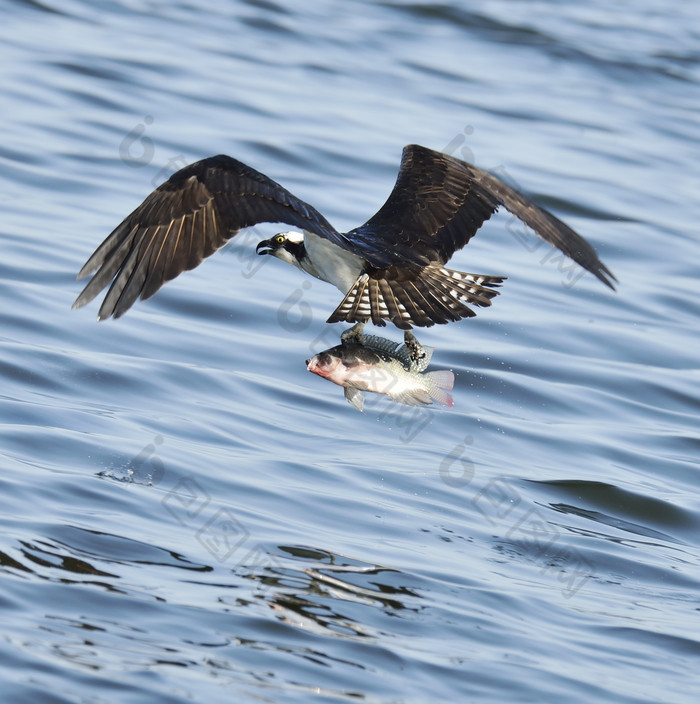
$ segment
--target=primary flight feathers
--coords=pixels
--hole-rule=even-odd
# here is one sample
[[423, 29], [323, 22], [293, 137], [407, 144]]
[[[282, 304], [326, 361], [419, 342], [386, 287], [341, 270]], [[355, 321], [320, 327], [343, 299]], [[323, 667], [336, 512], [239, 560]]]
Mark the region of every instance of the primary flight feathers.
[[155, 190], [105, 239], [79, 272], [78, 279], [95, 274], [73, 304], [76, 309], [88, 303], [109, 285], [97, 318], [120, 317], [139, 298], [146, 299], [181, 272], [194, 268], [243, 228], [263, 222], [282, 222], [301, 229], [302, 235], [265, 241], [264, 252], [280, 257], [319, 278], [335, 284], [346, 296], [328, 321], [373, 322], [382, 326], [387, 319], [402, 329], [448, 322], [475, 314], [468, 305], [488, 305], [503, 277], [460, 273], [444, 268], [456, 250], [463, 248], [499, 206], [503, 206], [546, 240], [612, 288], [615, 278], [586, 241], [563, 222], [492, 175], [456, 158], [416, 145], [405, 146], [396, 183], [385, 204], [366, 223], [346, 233], [339, 233], [318, 211], [263, 174], [224, 154], [207, 158], [181, 169]]

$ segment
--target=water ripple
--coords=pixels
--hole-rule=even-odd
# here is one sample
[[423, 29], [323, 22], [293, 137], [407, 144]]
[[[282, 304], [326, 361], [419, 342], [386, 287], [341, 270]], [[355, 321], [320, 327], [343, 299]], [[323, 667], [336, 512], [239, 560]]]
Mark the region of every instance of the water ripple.
[[[1, 28], [7, 134], [0, 149], [2, 205], [0, 280], [0, 554], [3, 700], [73, 702], [228, 700], [290, 702], [552, 701], [686, 704], [697, 699], [698, 491], [697, 222], [696, 142], [699, 20], [694, 5], [675, 1], [663, 11], [646, 0], [622, 13], [597, 0], [572, 5], [500, 2], [428, 5], [420, 2], [280, 4], [254, 0], [227, 5], [16, 0]], [[496, 215], [453, 263], [456, 269], [509, 276], [496, 302], [473, 319], [421, 331], [421, 341], [436, 348], [434, 364], [455, 372], [455, 409], [409, 409], [372, 395], [363, 414], [348, 406], [340, 389], [305, 371], [305, 358], [336, 341], [339, 331], [324, 322], [339, 301], [338, 292], [254, 251], [279, 225], [259, 226], [116, 321], [95, 323], [97, 307], [69, 310], [82, 285], [74, 276], [96, 245], [173, 170], [200, 157], [227, 152], [268, 174], [321, 210], [340, 229], [360, 225], [383, 203], [393, 185], [402, 145], [413, 142], [448, 151], [492, 170], [551, 209], [592, 241], [621, 282], [614, 294], [540, 244], [505, 214]]]

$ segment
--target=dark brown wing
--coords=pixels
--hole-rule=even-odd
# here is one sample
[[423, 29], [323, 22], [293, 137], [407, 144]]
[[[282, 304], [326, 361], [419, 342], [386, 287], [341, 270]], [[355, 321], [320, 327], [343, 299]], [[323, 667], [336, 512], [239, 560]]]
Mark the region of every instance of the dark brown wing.
[[100, 308], [98, 319], [121, 316], [139, 298], [148, 299], [165, 283], [184, 271], [191, 269], [222, 246], [241, 229], [262, 222], [282, 222], [310, 231], [344, 247], [348, 246], [343, 236], [334, 229], [322, 215], [311, 206], [297, 198], [276, 182], [242, 163], [225, 155], [219, 155], [196, 162], [175, 173], [144, 200], [104, 241], [91, 256], [78, 274], [79, 279], [96, 272], [74, 303], [72, 308], [79, 308], [92, 300], [111, 282], [109, 290]]
[[[591, 245], [567, 225], [491, 174], [456, 158], [416, 145], [404, 147], [400, 170], [394, 188], [387, 201], [368, 222], [346, 234], [348, 239], [364, 252], [371, 265], [378, 269], [386, 267], [386, 256], [391, 253], [393, 264], [407, 259], [422, 264], [434, 263], [445, 264], [457, 250], [465, 246], [481, 226], [501, 205], [535, 231], [537, 235], [560, 250], [612, 288], [615, 277], [600, 260]], [[375, 259], [372, 253], [375, 249], [383, 255]]]

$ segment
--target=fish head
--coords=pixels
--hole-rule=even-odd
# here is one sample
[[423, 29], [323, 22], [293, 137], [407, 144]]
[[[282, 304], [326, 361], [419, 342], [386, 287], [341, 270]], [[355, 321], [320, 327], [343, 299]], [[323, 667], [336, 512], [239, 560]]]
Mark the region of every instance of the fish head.
[[385, 376], [382, 354], [355, 343], [346, 342], [319, 353], [306, 361], [307, 370], [338, 385], [346, 388], [350, 387], [363, 390], [371, 390], [372, 379]]
[[330, 377], [337, 375], [343, 366], [344, 368], [342, 351], [337, 348], [332, 348], [315, 355], [306, 361], [307, 370], [324, 378], [335, 380]]
[[307, 370], [338, 385], [346, 387], [351, 383], [353, 376], [357, 370], [357, 362], [353, 355], [353, 345], [342, 344], [321, 352], [306, 360]]

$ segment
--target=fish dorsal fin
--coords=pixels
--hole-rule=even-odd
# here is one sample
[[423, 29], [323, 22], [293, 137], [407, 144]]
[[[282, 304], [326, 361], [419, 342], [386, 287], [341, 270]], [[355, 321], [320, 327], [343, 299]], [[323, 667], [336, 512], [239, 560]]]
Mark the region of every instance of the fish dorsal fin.
[[428, 367], [434, 351], [434, 347], [423, 346], [424, 357], [417, 362], [411, 359], [410, 352], [404, 343], [395, 342], [386, 338], [373, 335], [363, 335], [359, 336], [359, 342], [362, 346], [371, 348], [385, 353], [395, 358], [409, 371], [423, 372]]
[[364, 403], [364, 393], [360, 390], [355, 388], [345, 387], [344, 391], [345, 399], [356, 409], [361, 412], [363, 411]]
[[373, 335], [366, 335], [364, 334], [359, 337], [359, 341], [362, 346], [367, 347], [384, 352], [395, 357], [397, 349], [402, 344], [388, 339]]

